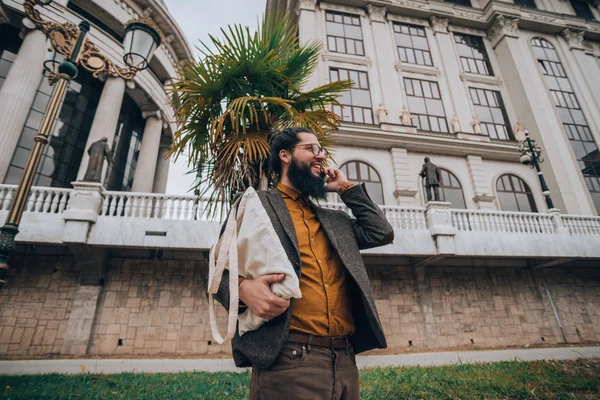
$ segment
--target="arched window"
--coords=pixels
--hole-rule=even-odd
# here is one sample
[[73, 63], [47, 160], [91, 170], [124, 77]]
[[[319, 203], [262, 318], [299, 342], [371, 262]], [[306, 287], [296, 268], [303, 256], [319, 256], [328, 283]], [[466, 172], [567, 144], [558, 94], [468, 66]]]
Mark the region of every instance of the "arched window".
[[[466, 204], [462, 187], [457, 177], [449, 171], [441, 168], [439, 168], [440, 174], [440, 201], [451, 202], [451, 208], [462, 209], [466, 209]], [[426, 184], [423, 179], [423, 185]], [[426, 190], [425, 186], [423, 186], [424, 190]]]
[[499, 177], [496, 183], [497, 194], [501, 210], [506, 211], [533, 212], [537, 212], [537, 209], [532, 192], [526, 183], [517, 176], [507, 174]]
[[573, 151], [598, 213], [600, 213], [600, 166], [599, 149], [594, 139], [589, 125], [584, 115], [577, 97], [564, 68], [553, 45], [545, 39], [539, 38], [532, 38], [532, 46], [543, 75], [545, 83], [550, 93], [558, 114], [562, 122]]
[[360, 161], [350, 161], [343, 164], [340, 169], [346, 176], [348, 180], [354, 183], [364, 183], [368, 193], [375, 204], [384, 205], [383, 196], [383, 189], [380, 177], [376, 170], [368, 164]]

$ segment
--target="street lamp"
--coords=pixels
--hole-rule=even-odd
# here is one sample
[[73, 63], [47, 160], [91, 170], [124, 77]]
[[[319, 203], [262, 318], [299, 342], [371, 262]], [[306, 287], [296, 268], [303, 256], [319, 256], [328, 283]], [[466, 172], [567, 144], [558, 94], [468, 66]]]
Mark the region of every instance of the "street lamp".
[[554, 206], [550, 196], [550, 192], [544, 177], [543, 173], [540, 168], [540, 164], [544, 161], [541, 157], [541, 148], [537, 145], [535, 141], [530, 138], [528, 130], [525, 130], [525, 140], [519, 142], [518, 148], [521, 153], [520, 162], [531, 167], [536, 169], [537, 173], [542, 189], [542, 193], [545, 197], [546, 203], [549, 210], [553, 209]]
[[78, 27], [71, 23], [61, 24], [44, 20], [36, 8], [36, 4], [43, 6], [50, 4], [53, 0], [25, 0], [24, 7], [27, 18], [33, 22], [37, 28], [44, 32], [49, 38], [52, 50], [65, 56], [66, 60], [59, 64], [56, 71], [48, 66], [51, 62], [44, 63], [50, 84], [55, 86], [34, 141], [34, 146], [30, 154], [4, 225], [0, 229], [0, 289], [5, 283], [5, 275], [8, 268], [7, 261], [15, 246], [14, 242], [30, 190], [53, 125], [71, 80], [78, 75], [78, 65], [90, 72], [96, 78], [101, 74], [120, 77], [126, 80], [132, 80], [138, 72], [147, 68], [154, 52], [161, 42], [161, 34], [159, 28], [148, 18], [135, 19], [128, 22], [126, 28], [124, 60], [126, 68], [118, 67], [95, 46], [86, 36], [90, 29], [90, 23], [84, 19]]

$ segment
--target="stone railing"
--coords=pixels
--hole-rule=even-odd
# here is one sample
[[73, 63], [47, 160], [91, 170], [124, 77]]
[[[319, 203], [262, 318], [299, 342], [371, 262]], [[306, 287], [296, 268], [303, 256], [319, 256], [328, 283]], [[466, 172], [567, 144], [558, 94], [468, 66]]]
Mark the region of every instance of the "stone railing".
[[569, 233], [572, 235], [600, 236], [600, 217], [567, 215], [562, 215], [561, 217], [564, 227], [568, 229]]
[[114, 192], [106, 191], [104, 194], [100, 215], [104, 216], [128, 218], [149, 218], [164, 219], [187, 220], [202, 220], [202, 212], [205, 208], [205, 201], [194, 196], [184, 196], [126, 192]]
[[[45, 187], [32, 187], [30, 193], [28, 200], [25, 207], [25, 212], [57, 214], [63, 213], [67, 209], [73, 189], [69, 189]], [[3, 185], [0, 185], [0, 211], [8, 211], [12, 202], [14, 196], [16, 192], [16, 185]]]
[[551, 214], [512, 212], [471, 210], [466, 210], [452, 209], [452, 225], [459, 231], [490, 232], [523, 233], [551, 234], [556, 233], [558, 227], [555, 225], [554, 216]]

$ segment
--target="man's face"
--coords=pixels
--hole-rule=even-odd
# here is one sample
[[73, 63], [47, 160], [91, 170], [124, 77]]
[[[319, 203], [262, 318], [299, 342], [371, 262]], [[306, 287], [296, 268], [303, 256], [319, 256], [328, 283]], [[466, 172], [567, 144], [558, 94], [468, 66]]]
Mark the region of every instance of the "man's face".
[[300, 141], [293, 150], [290, 164], [287, 173], [288, 178], [292, 184], [300, 193], [319, 199], [324, 199], [326, 196], [325, 183], [325, 179], [321, 177], [321, 172], [323, 167], [323, 163], [326, 157], [320, 150], [318, 155], [314, 155], [312, 148], [313, 144], [320, 145], [314, 134], [303, 132], [298, 133]]

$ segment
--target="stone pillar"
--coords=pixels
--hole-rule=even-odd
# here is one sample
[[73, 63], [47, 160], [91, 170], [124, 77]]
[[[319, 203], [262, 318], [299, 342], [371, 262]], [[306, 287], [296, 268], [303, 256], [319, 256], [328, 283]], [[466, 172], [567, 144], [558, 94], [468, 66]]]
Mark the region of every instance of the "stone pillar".
[[553, 196], [556, 207], [570, 214], [593, 214], [592, 207], [588, 200], [587, 190], [582, 179], [576, 178], [582, 176], [571, 154], [566, 154], [565, 149], [571, 148], [563, 129], [562, 123], [559, 119], [536, 61], [528, 49], [528, 45], [519, 41], [518, 19], [513, 17], [498, 15], [488, 31], [488, 37], [495, 50], [518, 120], [525, 126], [544, 151], [546, 161], [541, 166]]
[[[297, 5], [296, 12], [298, 16], [299, 38], [300, 44], [305, 44], [319, 38], [316, 35], [319, 30], [317, 25], [318, 23], [316, 15], [316, 8], [317, 0], [299, 0]], [[313, 89], [319, 85], [317, 70], [315, 70], [308, 80], [303, 90], [306, 91]]]
[[471, 183], [475, 194], [473, 199], [480, 209], [485, 210], [492, 210], [496, 209], [494, 202], [495, 198], [492, 194], [490, 186], [490, 182], [486, 174], [483, 164], [482, 158], [479, 156], [468, 155], [466, 158]]
[[388, 121], [394, 123], [399, 123], [398, 116], [400, 115], [403, 103], [402, 99], [401, 82], [400, 85], [392, 78], [398, 76], [395, 67], [395, 57], [396, 47], [392, 39], [389, 26], [386, 17], [387, 9], [384, 7], [377, 7], [370, 4], [366, 6], [370, 20], [370, 24], [373, 36], [374, 51], [380, 79], [391, 79], [395, 83], [380, 81], [381, 93], [381, 99], [373, 99], [374, 108], [378, 108], [378, 103], [381, 103], [388, 112]]
[[[591, 126], [593, 120], [596, 124], [596, 127], [600, 127], [600, 118], [597, 111], [600, 109], [600, 81], [598, 77], [600, 73], [594, 54], [588, 55], [584, 43], [584, 31], [571, 29], [564, 29], [561, 34], [568, 46], [569, 51], [567, 60], [563, 60], [564, 65], [574, 59], [577, 68], [573, 68], [573, 76], [570, 78], [574, 81], [585, 82], [585, 85], [581, 85], [582, 99], [581, 97], [580, 102], [588, 105], [590, 111], [586, 115]], [[592, 131], [597, 131], [597, 129], [592, 129]]]
[[[94, 118], [86, 144], [84, 153], [77, 176], [77, 180], [82, 180], [85, 174], [89, 161], [89, 156], [87, 152], [91, 144], [99, 140], [103, 137], [107, 137], [109, 145], [113, 151], [114, 139], [122, 105], [126, 84], [125, 80], [119, 77], [108, 77], [104, 85], [103, 89]], [[103, 170], [101, 177], [103, 183], [105, 176], [105, 172]]]
[[430, 19], [431, 26], [441, 55], [442, 63], [442, 71], [450, 92], [451, 106], [451, 111], [449, 115], [457, 114], [462, 131], [466, 133], [474, 133], [471, 122], [472, 120], [472, 109], [468, 99], [470, 98], [461, 79], [458, 79], [462, 71], [455, 52], [455, 46], [452, 38], [448, 30], [448, 19], [432, 16]]
[[40, 31], [34, 30], [27, 33], [10, 70], [0, 90], [0, 147], [4, 155], [0, 158], [0, 183], [3, 183], [13, 154], [19, 141], [22, 130], [28, 116], [42, 77], [43, 63], [47, 55], [46, 36]]
[[391, 150], [393, 169], [395, 180], [395, 189], [393, 193], [396, 198], [399, 205], [404, 206], [418, 206], [417, 196], [418, 190], [415, 189], [413, 184], [414, 180], [413, 173], [416, 174], [415, 170], [411, 172], [409, 161], [408, 153], [406, 149], [398, 148], [392, 148]]
[[146, 119], [146, 123], [142, 139], [141, 147], [137, 161], [132, 188], [132, 192], [137, 192], [148, 193], [152, 192], [161, 137], [163, 126], [160, 111], [149, 113], [145, 112], [141, 115]]
[[161, 143], [160, 146], [157, 159], [156, 169], [153, 187], [153, 193], [165, 193], [167, 185], [170, 165], [170, 158], [165, 159], [165, 157], [169, 151], [171, 147], [171, 145], [167, 143]]
[[452, 217], [450, 209], [450, 202], [431, 201], [426, 203], [426, 220], [431, 234], [436, 242], [438, 256], [446, 256], [456, 254], [456, 249], [454, 237], [457, 233], [457, 229], [452, 226]]
[[93, 323], [102, 289], [102, 286], [96, 285], [92, 286], [80, 286], [75, 294], [65, 333], [61, 350], [61, 355], [84, 356], [87, 352], [91, 336]]

